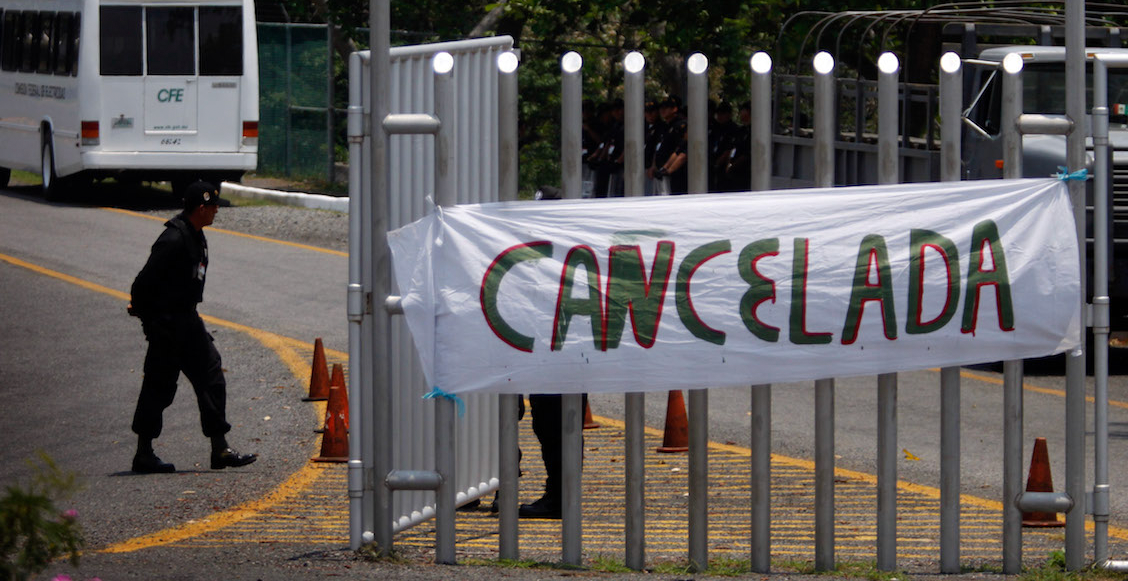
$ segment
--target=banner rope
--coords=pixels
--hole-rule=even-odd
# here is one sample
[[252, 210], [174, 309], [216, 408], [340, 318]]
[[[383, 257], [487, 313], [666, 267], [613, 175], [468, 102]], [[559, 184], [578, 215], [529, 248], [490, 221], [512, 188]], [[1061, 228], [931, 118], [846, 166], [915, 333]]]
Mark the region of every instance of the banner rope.
[[437, 386], [433, 386], [432, 391], [424, 395], [421, 399], [432, 399], [440, 397], [453, 401], [456, 405], [458, 417], [462, 417], [465, 413], [465, 403], [458, 395], [447, 393]]
[[1085, 168], [1072, 172], [1068, 172], [1066, 167], [1062, 166], [1058, 166], [1059, 173], [1053, 174], [1053, 176], [1063, 181], [1084, 181], [1088, 179], [1088, 170]]

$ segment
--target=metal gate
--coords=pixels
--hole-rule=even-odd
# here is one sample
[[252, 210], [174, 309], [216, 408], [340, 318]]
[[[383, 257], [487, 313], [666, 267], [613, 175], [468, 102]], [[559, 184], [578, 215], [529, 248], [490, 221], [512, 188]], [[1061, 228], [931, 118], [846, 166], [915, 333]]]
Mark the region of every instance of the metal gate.
[[[399, 190], [411, 200], [388, 190], [407, 161], [394, 162], [396, 145], [387, 135], [408, 132], [434, 134], [435, 201], [440, 205], [457, 202], [453, 169], [457, 140], [447, 132], [457, 104], [468, 100], [450, 85], [462, 70], [454, 57], [437, 54], [431, 63], [435, 91], [417, 93], [435, 101], [434, 114], [393, 115], [396, 91], [380, 84], [386, 74], [378, 59], [372, 63], [371, 78], [353, 77], [354, 84], [373, 85], [370, 132], [363, 131], [364, 97], [358, 88], [350, 108], [350, 140], [371, 145], [371, 174], [350, 176], [365, 196], [354, 194], [352, 249], [350, 264], [350, 343], [362, 357], [351, 366], [362, 371], [350, 389], [362, 432], [350, 463], [350, 495], [353, 499], [352, 544], [374, 541], [379, 551], [392, 548], [392, 519], [391, 505], [392, 490], [435, 490], [436, 562], [454, 563], [454, 507], [463, 485], [448, 486], [454, 467], [483, 456], [494, 459], [493, 443], [503, 460], [476, 491], [489, 490], [497, 473], [501, 496], [500, 557], [516, 558], [516, 404], [505, 397], [496, 412], [501, 433], [485, 412], [475, 434], [453, 435], [454, 401], [437, 392], [434, 415], [396, 425], [389, 402], [426, 391], [415, 381], [398, 379], [415, 362], [398, 358], [398, 344], [409, 342], [389, 321], [397, 312], [397, 298], [391, 287], [384, 233], [421, 212], [418, 187]], [[1067, 355], [1066, 438], [1066, 493], [1023, 493], [1022, 488], [1022, 361], [1004, 363], [1004, 488], [1003, 572], [1018, 573], [1021, 566], [1021, 511], [1066, 512], [1066, 565], [1075, 571], [1084, 565], [1085, 471], [1084, 351], [1079, 349]], [[960, 390], [958, 368], [941, 371], [941, 573], [959, 573], [959, 446]], [[896, 569], [896, 374], [878, 376], [878, 505], [877, 566], [883, 570]], [[824, 570], [834, 569], [834, 379], [816, 381], [815, 567]], [[1070, 97], [1069, 118], [1021, 115], [1021, 62], [1004, 64], [1008, 85], [1003, 117], [1007, 172], [1020, 171], [1022, 133], [1068, 133], [1070, 169], [1083, 167], [1084, 135], [1068, 120], [1085, 117], [1083, 95]], [[770, 568], [770, 386], [752, 386], [752, 570], [766, 573]], [[706, 515], [708, 391], [690, 391], [689, 560], [692, 568], [702, 571], [708, 564]], [[626, 394], [626, 565], [640, 570], [645, 564], [641, 394]], [[564, 491], [562, 560], [569, 565], [581, 562], [580, 462], [580, 396], [565, 395], [564, 400]], [[582, 58], [571, 52], [562, 59], [562, 120], [561, 165], [564, 197], [581, 197], [580, 128]], [[833, 185], [834, 58], [822, 52], [814, 58], [815, 186]], [[751, 58], [753, 118], [753, 188], [766, 190], [771, 164], [771, 58], [759, 52]], [[634, 52], [624, 59], [626, 119], [625, 187], [627, 195], [642, 195], [642, 79], [645, 57]], [[705, 192], [705, 150], [707, 58], [697, 53], [688, 60], [689, 191]], [[948, 53], [941, 62], [942, 167], [944, 180], [959, 180], [961, 77], [959, 56]], [[881, 56], [879, 88], [879, 181], [895, 184], [898, 174], [896, 116], [898, 62], [893, 54]], [[1107, 414], [1107, 357], [1108, 308], [1098, 276], [1091, 308], [1079, 297], [1096, 336], [1097, 414], [1097, 458], [1107, 466]], [[396, 464], [395, 431], [425, 421], [434, 427], [433, 458], [425, 450], [417, 457], [428, 462], [406, 469]], [[1107, 558], [1107, 481], [1102, 483], [1100, 466], [1092, 497], [1098, 562]], [[387, 5], [376, 2], [373, 8], [373, 54], [393, 54], [387, 46]], [[491, 132], [485, 143], [500, 143], [504, 177], [515, 159], [515, 131]], [[1083, 37], [1069, 34], [1069, 75], [1084, 75]], [[487, 93], [502, 110], [514, 110], [515, 82], [506, 79], [499, 93]], [[1084, 184], [1070, 181], [1080, 238], [1084, 240]], [[454, 443], [474, 438], [474, 449], [452, 454]], [[508, 177], [494, 182], [503, 193], [515, 191]], [[1096, 167], [1098, 183], [1107, 183], [1107, 168]], [[1084, 86], [1084, 77], [1070, 76], [1069, 88]], [[1098, 196], [1096, 224], [1104, 224], [1103, 207]], [[1106, 66], [1128, 66], [1120, 61], [1101, 61]], [[1106, 242], [1098, 232], [1096, 245]]]

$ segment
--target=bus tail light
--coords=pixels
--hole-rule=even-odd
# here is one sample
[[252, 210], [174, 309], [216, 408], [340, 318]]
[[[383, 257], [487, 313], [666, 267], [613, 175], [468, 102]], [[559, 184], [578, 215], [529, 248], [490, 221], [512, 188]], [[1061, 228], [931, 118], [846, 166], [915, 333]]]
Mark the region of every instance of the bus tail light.
[[258, 121], [244, 121], [242, 129], [242, 141], [243, 145], [257, 145], [259, 133], [259, 125]]
[[94, 145], [99, 145], [100, 141], [99, 121], [81, 121], [81, 144], [85, 146]]

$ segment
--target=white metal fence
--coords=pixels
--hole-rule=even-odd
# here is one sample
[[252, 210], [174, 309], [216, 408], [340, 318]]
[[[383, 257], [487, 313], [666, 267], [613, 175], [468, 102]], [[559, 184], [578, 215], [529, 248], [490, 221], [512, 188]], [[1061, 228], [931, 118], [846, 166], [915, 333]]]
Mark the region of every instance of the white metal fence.
[[[424, 216], [433, 207], [436, 190], [436, 142], [430, 122], [436, 109], [432, 60], [437, 53], [449, 53], [454, 60], [453, 89], [456, 93], [454, 113], [440, 122], [452, 132], [455, 145], [453, 176], [458, 184], [458, 203], [497, 201], [499, 160], [496, 56], [512, 47], [510, 36], [486, 39], [402, 47], [390, 50], [389, 109], [397, 117], [392, 119], [387, 151], [389, 171], [386, 228], [391, 230]], [[392, 470], [425, 471], [435, 468], [435, 406], [420, 397], [428, 391], [406, 324], [401, 320], [393, 320], [390, 329], [390, 360], [380, 364], [389, 367], [394, 388], [389, 400], [375, 405], [390, 406], [390, 440], [352, 437], [358, 445], [356, 459], [369, 455], [366, 446], [384, 446], [391, 451]], [[491, 396], [466, 397], [465, 415], [458, 421], [455, 442], [458, 458], [455, 485], [459, 505], [496, 489], [498, 482], [497, 431], [498, 427], [497, 397]], [[403, 530], [435, 515], [435, 491], [408, 488], [392, 495], [393, 531]], [[354, 91], [350, 99], [350, 115], [362, 116], [371, 99], [364, 79], [371, 77], [370, 53], [355, 54], [350, 73]], [[350, 124], [351, 159], [365, 159], [370, 153], [360, 116]], [[355, 182], [350, 179], [350, 195], [355, 204], [361, 205], [361, 184], [370, 184], [371, 173], [362, 173]], [[359, 382], [354, 382], [355, 417], [368, 418], [359, 404], [366, 399], [355, 390]], [[359, 236], [350, 252], [355, 258], [365, 254]], [[358, 223], [367, 215], [364, 208], [358, 207], [350, 213]], [[352, 282], [359, 284], [360, 264], [354, 264]], [[355, 365], [357, 381], [365, 375], [364, 365]], [[359, 350], [363, 339], [357, 336], [353, 347]], [[349, 358], [359, 362], [358, 352], [352, 351]], [[363, 489], [363, 482], [354, 478], [354, 482]], [[360, 488], [351, 491], [359, 499]], [[369, 164], [353, 163], [358, 169]]]
[[[476, 400], [453, 435], [454, 403], [437, 397], [433, 412], [417, 398], [425, 390], [405, 329], [389, 323], [396, 309], [383, 233], [426, 212], [423, 195], [434, 191], [438, 204], [483, 201], [511, 187], [505, 176], [514, 160], [510, 155], [461, 160], [466, 150], [515, 152], [515, 132], [497, 129], [514, 85], [499, 92], [493, 58], [508, 46], [491, 43], [478, 60], [452, 52], [454, 59], [426, 61], [422, 56], [461, 49], [452, 44], [400, 55], [386, 47], [387, 5], [377, 1], [373, 14], [373, 54], [392, 54], [387, 71], [373, 60], [370, 78], [357, 71], [352, 83], [374, 88], [370, 100], [357, 88], [350, 109], [350, 134], [358, 159], [365, 158], [363, 143], [371, 150], [371, 174], [355, 174], [353, 252], [350, 267], [350, 349], [362, 356], [353, 360], [352, 402], [360, 431], [350, 460], [351, 538], [354, 547], [371, 539], [381, 551], [392, 548], [392, 531], [436, 514], [436, 562], [454, 562], [454, 508], [457, 493], [464, 499], [499, 486], [502, 495], [499, 544], [501, 557], [516, 557], [516, 404], [511, 398], [500, 408]], [[1022, 364], [1007, 361], [1004, 373], [1004, 485], [1003, 570], [1015, 574], [1021, 567], [1021, 510], [1066, 512], [1066, 566], [1081, 569], [1085, 555], [1084, 352], [1080, 349], [1067, 356], [1066, 439], [1066, 484], [1064, 493], [1023, 493], [1021, 489], [1022, 453]], [[941, 372], [941, 572], [959, 573], [959, 422], [959, 370], [946, 369]], [[877, 564], [883, 571], [896, 568], [896, 375], [879, 376]], [[815, 564], [818, 569], [834, 569], [834, 379], [816, 382]], [[770, 386], [752, 387], [752, 570], [766, 572], [770, 567]], [[707, 567], [707, 390], [690, 391], [689, 562], [697, 569]], [[640, 568], [646, 563], [640, 394], [627, 394], [625, 540], [628, 567]], [[565, 396], [563, 562], [579, 565], [581, 550], [579, 396]], [[1004, 103], [1006, 167], [1015, 172], [1021, 165], [1021, 134], [1039, 131], [1069, 132], [1070, 165], [1083, 166], [1084, 135], [1065, 119], [1023, 119], [1019, 70], [1007, 69], [1010, 100]], [[565, 198], [582, 196], [579, 149], [582, 59], [574, 52], [562, 58], [562, 178]], [[834, 59], [822, 52], [814, 59], [815, 185], [833, 184]], [[761, 190], [771, 165], [770, 110], [771, 60], [760, 52], [751, 59], [753, 118], [753, 184]], [[960, 58], [947, 54], [942, 64], [941, 97], [943, 178], [959, 179]], [[695, 54], [689, 61], [689, 136], [690, 190], [704, 192], [704, 137], [707, 58]], [[882, 56], [879, 180], [892, 184], [898, 177], [896, 115], [898, 63]], [[642, 131], [638, 123], [626, 126], [625, 188], [628, 195], [642, 195]], [[633, 53], [624, 60], [626, 119], [642, 119], [642, 55]], [[1097, 335], [1107, 337], [1107, 302], [1098, 287], [1091, 316]], [[1071, 74], [1084, 74], [1083, 38], [1073, 33], [1068, 40]], [[1098, 480], [1093, 503], [1096, 520], [1107, 524], [1107, 484]], [[1070, 189], [1084, 241], [1084, 185], [1073, 182]], [[1097, 375], [1107, 374], [1106, 343], [1097, 342]], [[462, 131], [465, 111], [480, 112], [484, 124]], [[1070, 118], [1085, 117], [1083, 95], [1071, 99]], [[387, 136], [406, 132], [435, 134], [435, 138]], [[1084, 86], [1083, 77], [1067, 83], [1070, 88]], [[362, 121], [366, 111], [371, 117], [369, 132]], [[457, 465], [457, 486], [448, 486]], [[485, 81], [462, 85], [468, 77]]]

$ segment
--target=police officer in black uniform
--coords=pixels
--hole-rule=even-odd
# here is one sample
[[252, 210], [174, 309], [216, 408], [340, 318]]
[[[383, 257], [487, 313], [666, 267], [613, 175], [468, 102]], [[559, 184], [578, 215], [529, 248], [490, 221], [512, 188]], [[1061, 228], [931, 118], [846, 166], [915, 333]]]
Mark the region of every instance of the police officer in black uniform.
[[131, 428], [138, 436], [138, 448], [132, 463], [132, 471], [140, 473], [168, 473], [176, 471], [173, 464], [164, 462], [154, 453], [151, 442], [161, 434], [163, 412], [173, 401], [176, 392], [178, 375], [182, 372], [195, 389], [203, 432], [212, 442], [211, 469], [244, 466], [257, 460], [256, 454], [241, 454], [228, 446], [225, 435], [231, 428], [225, 418], [226, 385], [220, 356], [195, 307], [202, 299], [208, 262], [207, 242], [202, 229], [213, 222], [218, 209], [219, 193], [214, 185], [199, 180], [185, 189], [184, 211], [165, 223], [165, 229], [153, 245], [147, 262], [134, 281], [131, 291], [130, 314], [141, 319], [144, 333], [149, 344], [144, 364], [144, 376]]

